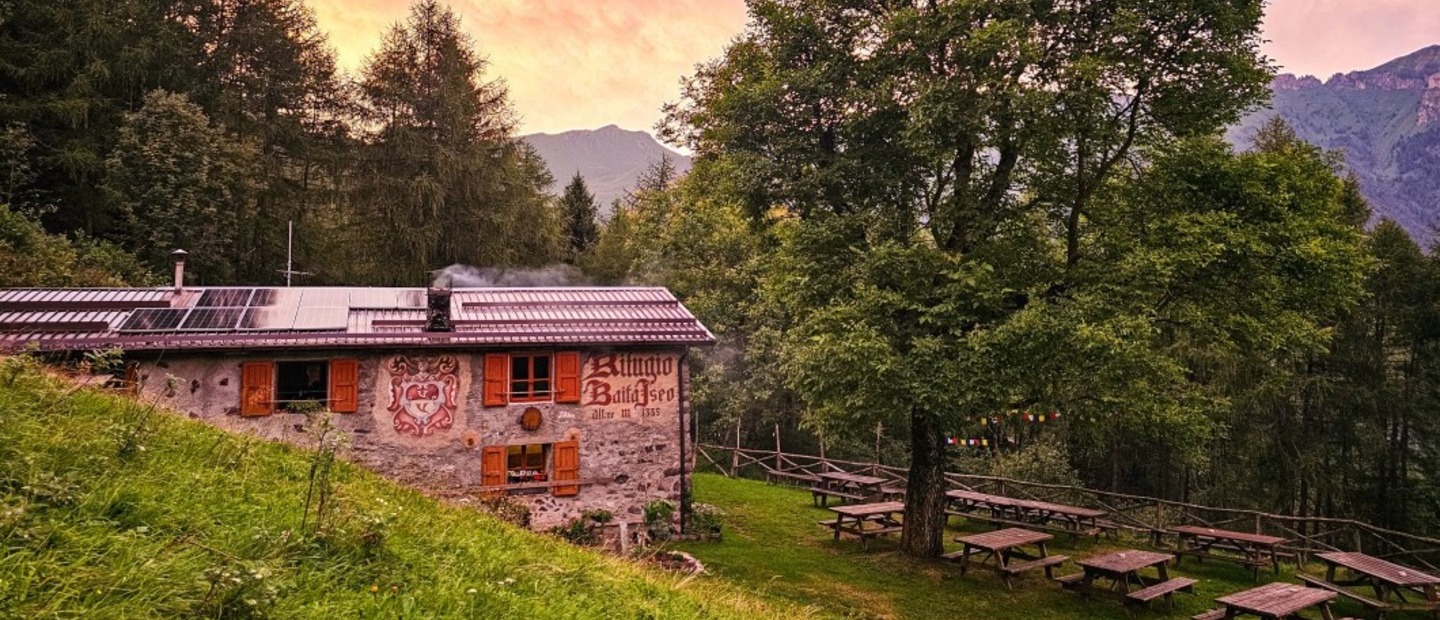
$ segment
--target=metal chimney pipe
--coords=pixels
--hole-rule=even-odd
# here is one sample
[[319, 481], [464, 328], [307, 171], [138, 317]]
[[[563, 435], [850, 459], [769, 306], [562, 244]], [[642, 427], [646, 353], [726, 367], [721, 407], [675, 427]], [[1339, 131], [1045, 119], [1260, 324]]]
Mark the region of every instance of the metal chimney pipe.
[[177, 249], [171, 253], [174, 263], [174, 291], [177, 295], [184, 291], [185, 259], [188, 254], [184, 249]]

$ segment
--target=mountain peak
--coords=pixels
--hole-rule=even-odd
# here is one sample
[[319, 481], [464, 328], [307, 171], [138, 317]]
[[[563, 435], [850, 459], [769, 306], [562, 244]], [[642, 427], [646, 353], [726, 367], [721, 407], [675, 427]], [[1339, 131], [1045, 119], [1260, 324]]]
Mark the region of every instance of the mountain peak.
[[572, 130], [557, 134], [532, 134], [521, 138], [533, 146], [555, 176], [567, 179], [577, 172], [584, 178], [588, 187], [595, 196], [603, 214], [608, 211], [613, 201], [627, 195], [643, 172], [663, 157], [668, 158], [682, 174], [690, 168], [690, 158], [663, 145], [647, 132], [625, 129], [613, 123], [596, 129]]

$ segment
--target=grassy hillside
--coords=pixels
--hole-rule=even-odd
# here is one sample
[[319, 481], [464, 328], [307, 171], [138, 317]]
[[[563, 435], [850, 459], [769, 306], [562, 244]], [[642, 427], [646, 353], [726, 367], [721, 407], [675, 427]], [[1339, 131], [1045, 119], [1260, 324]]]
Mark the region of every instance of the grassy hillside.
[[330, 475], [335, 492], [318, 529], [315, 511], [305, 509], [315, 455], [288, 447], [235, 435], [91, 390], [78, 390], [40, 373], [17, 357], [0, 361], [0, 618], [482, 618], [695, 618], [796, 617], [804, 614], [781, 603], [778, 607], [714, 582], [690, 581], [569, 546], [461, 508], [444, 506], [357, 468], [337, 462]]

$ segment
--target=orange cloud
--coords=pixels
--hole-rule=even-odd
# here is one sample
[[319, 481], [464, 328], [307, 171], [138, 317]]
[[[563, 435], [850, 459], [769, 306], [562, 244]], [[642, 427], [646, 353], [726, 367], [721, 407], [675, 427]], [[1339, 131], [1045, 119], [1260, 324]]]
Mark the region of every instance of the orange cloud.
[[[660, 105], [677, 97], [679, 78], [692, 72], [694, 65], [719, 55], [727, 43], [742, 30], [747, 20], [743, 0], [450, 0], [467, 31], [490, 62], [489, 77], [502, 79], [509, 85], [512, 103], [522, 118], [521, 132], [551, 132], [616, 124], [629, 129], [651, 129], [660, 118]], [[1327, 77], [1332, 73], [1368, 68], [1440, 41], [1440, 13], [1432, 0], [1272, 0], [1267, 8], [1264, 50], [1287, 71]], [[354, 72], [375, 49], [383, 31], [407, 15], [409, 0], [310, 0], [322, 28], [327, 32], [343, 67]]]
[[[680, 77], [691, 73], [695, 64], [719, 55], [727, 43], [742, 30], [747, 18], [742, 0], [459, 0], [450, 2], [481, 53], [490, 61], [489, 78], [502, 78], [509, 86], [512, 104], [521, 117], [521, 133], [552, 132], [617, 124], [628, 129], [651, 129], [660, 118], [660, 105], [678, 97]], [[342, 67], [354, 72], [377, 47], [381, 33], [408, 14], [408, 0], [311, 0], [321, 27], [328, 33]]]

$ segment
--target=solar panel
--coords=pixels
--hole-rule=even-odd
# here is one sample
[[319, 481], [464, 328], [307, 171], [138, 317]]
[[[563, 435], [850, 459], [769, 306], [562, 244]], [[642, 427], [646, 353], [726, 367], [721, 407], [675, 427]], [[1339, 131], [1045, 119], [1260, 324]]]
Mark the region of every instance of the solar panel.
[[293, 322], [293, 330], [345, 330], [348, 324], [349, 308], [341, 306], [300, 307]]
[[296, 309], [292, 307], [276, 308], [260, 308], [252, 307], [245, 310], [237, 327], [241, 330], [286, 330], [291, 329], [295, 317]]
[[244, 308], [230, 308], [199, 308], [193, 309], [180, 325], [180, 330], [195, 331], [234, 331], [244, 311]]
[[255, 290], [248, 288], [219, 288], [205, 290], [196, 304], [197, 307], [244, 307], [248, 305]]
[[296, 289], [269, 288], [255, 289], [254, 294], [248, 305], [252, 307], [295, 307], [300, 305], [301, 291]]
[[127, 332], [152, 331], [170, 331], [175, 329], [180, 325], [189, 309], [140, 309], [133, 311], [120, 327], [118, 331]]

